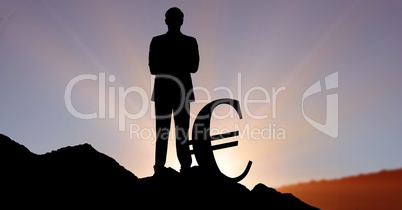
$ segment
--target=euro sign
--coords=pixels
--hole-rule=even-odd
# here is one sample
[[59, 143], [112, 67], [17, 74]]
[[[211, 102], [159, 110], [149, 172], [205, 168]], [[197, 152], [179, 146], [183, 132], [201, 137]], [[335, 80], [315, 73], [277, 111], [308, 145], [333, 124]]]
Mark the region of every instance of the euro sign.
[[233, 99], [227, 98], [223, 99], [218, 99], [209, 103], [201, 109], [196, 118], [193, 125], [192, 134], [192, 140], [188, 142], [194, 147], [190, 154], [194, 154], [198, 164], [200, 168], [206, 171], [210, 174], [214, 175], [223, 176], [237, 182], [241, 181], [248, 173], [252, 165], [252, 161], [249, 161], [243, 173], [238, 176], [233, 178], [225, 175], [221, 172], [216, 162], [213, 152], [215, 150], [236, 146], [238, 145], [238, 141], [230, 142], [212, 146], [211, 141], [227, 138], [240, 135], [238, 131], [220, 134], [212, 136], [210, 134], [210, 127], [211, 117], [214, 109], [219, 105], [224, 104], [231, 105], [236, 111], [241, 120], [242, 116], [239, 101]]

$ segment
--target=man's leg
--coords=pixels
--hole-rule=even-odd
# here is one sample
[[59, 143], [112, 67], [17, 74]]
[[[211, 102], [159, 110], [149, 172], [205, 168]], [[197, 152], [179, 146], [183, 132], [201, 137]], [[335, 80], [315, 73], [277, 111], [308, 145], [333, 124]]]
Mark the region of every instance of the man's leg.
[[181, 171], [183, 171], [189, 169], [191, 165], [192, 161], [189, 146], [189, 134], [188, 134], [190, 119], [190, 113], [189, 108], [190, 104], [188, 101], [187, 104], [179, 110], [175, 110], [174, 117], [175, 123], [176, 145], [177, 156], [181, 165]]
[[155, 172], [163, 169], [166, 162], [167, 151], [168, 147], [168, 141], [171, 121], [171, 117], [172, 111], [171, 107], [166, 103], [159, 102], [155, 102], [156, 127], [156, 134], [155, 157], [155, 163], [154, 168]]

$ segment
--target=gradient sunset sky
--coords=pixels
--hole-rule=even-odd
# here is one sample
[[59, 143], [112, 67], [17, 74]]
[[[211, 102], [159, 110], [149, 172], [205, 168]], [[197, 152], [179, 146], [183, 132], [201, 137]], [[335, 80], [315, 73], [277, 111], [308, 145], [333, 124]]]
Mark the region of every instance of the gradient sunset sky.
[[[193, 78], [197, 100], [192, 108], [194, 116], [208, 101], [229, 97], [240, 100], [243, 116], [242, 120], [227, 106], [218, 107], [210, 125], [218, 132], [240, 130], [239, 146], [214, 152], [218, 165], [227, 176], [238, 176], [244, 169], [248, 161], [254, 161], [249, 174], [241, 183], [251, 188], [259, 182], [274, 187], [317, 179], [328, 179], [355, 174], [402, 167], [402, 141], [401, 137], [402, 113], [402, 1], [392, 0], [323, 1], [319, 0], [187, 1], [71, 0], [67, 1], [25, 0], [0, 0], [0, 131], [38, 155], [67, 146], [88, 143], [101, 152], [111, 157], [139, 177], [151, 176], [153, 172], [155, 138], [150, 134], [154, 128], [153, 105], [150, 101], [152, 80], [148, 66], [149, 44], [153, 36], [165, 33], [164, 13], [169, 7], [178, 6], [184, 13], [183, 33], [195, 37], [199, 43], [200, 68]], [[320, 92], [309, 97], [304, 102], [305, 114], [317, 122], [324, 123], [326, 119], [326, 94], [338, 94], [338, 135], [335, 139], [316, 129], [305, 120], [302, 111], [302, 94], [313, 84], [336, 72], [338, 76], [338, 88]], [[73, 78], [87, 74], [97, 76], [98, 81], [84, 80], [76, 84], [71, 93], [71, 100], [75, 109], [84, 113], [99, 113], [99, 75], [106, 74], [105, 118], [80, 119], [72, 115], [65, 105], [65, 89]], [[169, 146], [167, 166], [179, 169], [172, 136]], [[138, 92], [127, 94], [124, 104], [119, 102], [118, 89], [126, 90], [132, 87], [145, 92], [146, 98]], [[139, 119], [122, 118], [118, 115], [122, 107], [132, 114], [145, 112]], [[109, 111], [109, 99], [115, 99], [115, 118]], [[277, 95], [275, 106], [272, 99], [273, 90], [284, 89]], [[245, 98], [256, 100], [262, 103], [247, 104]], [[130, 128], [136, 128], [139, 135], [130, 135]], [[122, 122], [125, 131], [118, 130]], [[270, 94], [271, 100], [267, 101], [265, 95]]]

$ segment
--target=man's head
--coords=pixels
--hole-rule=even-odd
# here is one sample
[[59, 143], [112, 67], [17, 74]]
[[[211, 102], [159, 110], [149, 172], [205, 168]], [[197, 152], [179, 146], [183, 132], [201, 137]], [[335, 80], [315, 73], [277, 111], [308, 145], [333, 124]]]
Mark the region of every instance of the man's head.
[[180, 28], [183, 23], [184, 15], [182, 11], [178, 8], [177, 7], [173, 7], [169, 9], [168, 9], [165, 14], [165, 22], [169, 29], [170, 30], [180, 30]]

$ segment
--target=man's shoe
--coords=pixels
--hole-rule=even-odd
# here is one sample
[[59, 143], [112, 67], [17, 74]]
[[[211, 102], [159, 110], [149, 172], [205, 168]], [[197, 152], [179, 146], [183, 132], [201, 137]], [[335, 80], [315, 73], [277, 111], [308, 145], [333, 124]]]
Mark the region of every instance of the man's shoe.
[[191, 167], [183, 167], [180, 169], [180, 173], [184, 175], [188, 175], [190, 173], [191, 169]]
[[156, 166], [155, 164], [154, 169], [154, 176], [164, 176], [162, 175], [166, 174], [167, 168], [163, 166]]

